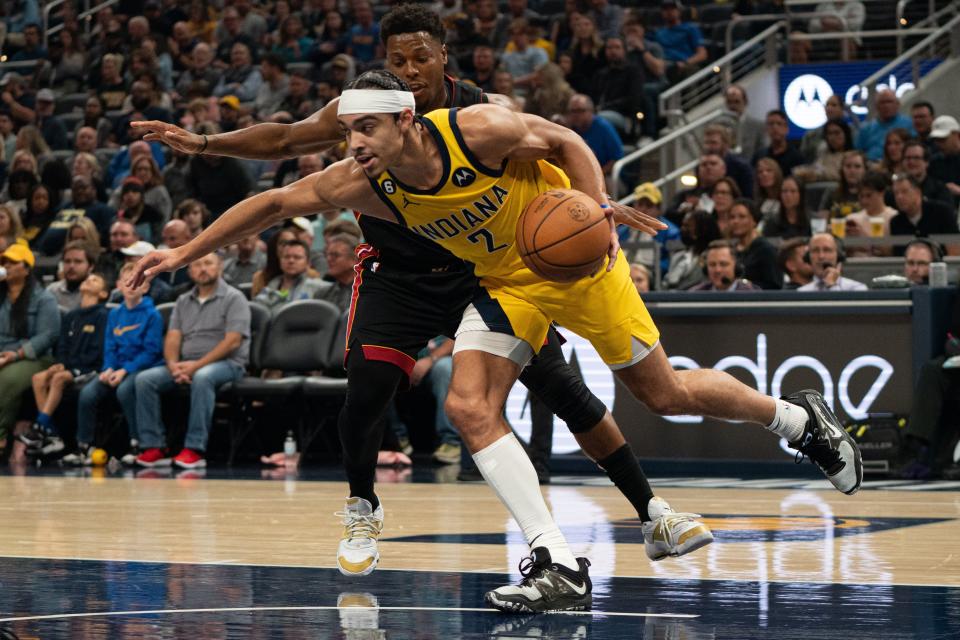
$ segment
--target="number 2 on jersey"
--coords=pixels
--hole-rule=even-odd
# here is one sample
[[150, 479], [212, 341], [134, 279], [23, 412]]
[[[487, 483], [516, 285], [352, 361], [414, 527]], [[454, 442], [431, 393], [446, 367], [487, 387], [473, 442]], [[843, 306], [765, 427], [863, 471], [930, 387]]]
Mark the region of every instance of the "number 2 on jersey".
[[487, 229], [480, 229], [468, 235], [467, 238], [471, 243], [480, 244], [482, 240], [485, 244], [488, 253], [493, 253], [508, 246], [507, 244], [503, 244], [497, 245], [493, 234]]

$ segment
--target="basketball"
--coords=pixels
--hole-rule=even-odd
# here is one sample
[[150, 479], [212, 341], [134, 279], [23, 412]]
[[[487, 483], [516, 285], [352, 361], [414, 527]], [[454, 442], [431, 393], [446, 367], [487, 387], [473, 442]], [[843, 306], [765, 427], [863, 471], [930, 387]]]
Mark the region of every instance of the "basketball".
[[518, 250], [525, 265], [536, 274], [546, 280], [563, 283], [573, 282], [595, 273], [603, 264], [610, 245], [610, 228], [603, 211], [596, 201], [582, 192], [568, 189], [543, 192], [529, 203], [518, 220], [516, 233]]
[[104, 449], [100, 448], [95, 448], [90, 455], [91, 463], [95, 466], [102, 466], [106, 464], [108, 460], [108, 454]]

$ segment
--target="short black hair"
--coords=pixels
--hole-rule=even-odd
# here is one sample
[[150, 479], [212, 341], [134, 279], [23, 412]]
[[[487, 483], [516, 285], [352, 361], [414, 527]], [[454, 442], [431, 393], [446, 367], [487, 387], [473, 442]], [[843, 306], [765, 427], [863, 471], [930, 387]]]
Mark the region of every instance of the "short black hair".
[[911, 110], [919, 108], [924, 108], [928, 109], [932, 117], [936, 114], [934, 107], [930, 102], [926, 101], [917, 101], [911, 105]]
[[921, 149], [924, 161], [929, 163], [930, 159], [929, 149], [926, 144], [919, 140], [915, 139], [911, 139], [906, 142], [903, 147], [903, 154], [905, 154], [907, 149], [913, 147], [917, 147]]
[[766, 117], [777, 116], [781, 118], [785, 121], [789, 123], [789, 119], [784, 111], [780, 109], [774, 109], [766, 112]]
[[899, 182], [906, 182], [910, 184], [914, 188], [922, 193], [922, 185], [916, 178], [909, 174], [905, 173], [898, 173], [894, 175], [893, 180], [894, 183]]
[[874, 171], [868, 171], [862, 180], [860, 186], [869, 188], [879, 193], [883, 193], [890, 187], [890, 181], [885, 173]]
[[759, 224], [762, 219], [762, 213], [754, 201], [748, 198], [736, 198], [734, 201], [733, 206], [739, 205], [746, 208], [756, 223]]
[[261, 61], [279, 69], [282, 73], [286, 71], [286, 61], [278, 54], [272, 52], [266, 54], [261, 57]]
[[353, 81], [347, 85], [346, 89], [374, 89], [404, 91], [411, 91], [409, 85], [400, 78], [388, 70], [382, 69], [375, 69], [364, 72]]
[[438, 14], [422, 4], [412, 2], [399, 5], [393, 9], [382, 18], [380, 25], [380, 35], [381, 41], [385, 46], [390, 36], [425, 32], [441, 44], [445, 43], [446, 30]]

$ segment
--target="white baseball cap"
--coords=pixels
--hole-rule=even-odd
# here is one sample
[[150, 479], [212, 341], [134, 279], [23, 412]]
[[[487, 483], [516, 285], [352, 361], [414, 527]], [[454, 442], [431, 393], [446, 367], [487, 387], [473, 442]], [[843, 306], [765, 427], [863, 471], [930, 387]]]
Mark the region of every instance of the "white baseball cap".
[[929, 137], [933, 139], [940, 139], [948, 137], [952, 132], [960, 132], [960, 124], [957, 119], [952, 116], [946, 115], [938, 116], [933, 122], [931, 131]]
[[135, 242], [129, 246], [120, 250], [121, 253], [127, 256], [142, 257], [155, 250], [156, 248], [154, 245], [148, 242], [140, 240]]

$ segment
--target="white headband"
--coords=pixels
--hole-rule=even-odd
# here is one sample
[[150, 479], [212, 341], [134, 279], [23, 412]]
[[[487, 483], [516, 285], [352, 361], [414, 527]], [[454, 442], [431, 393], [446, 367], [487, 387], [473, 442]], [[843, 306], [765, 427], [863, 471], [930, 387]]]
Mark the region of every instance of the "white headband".
[[378, 113], [398, 113], [408, 108], [415, 111], [416, 106], [413, 92], [408, 91], [365, 89], [351, 89], [345, 91], [341, 94], [338, 109], [338, 115], [344, 115]]

